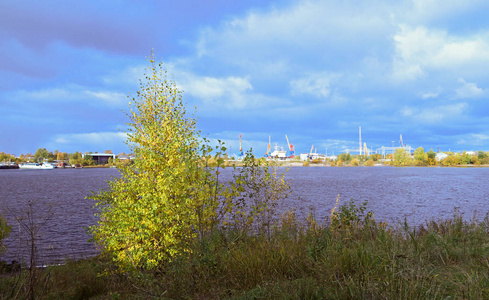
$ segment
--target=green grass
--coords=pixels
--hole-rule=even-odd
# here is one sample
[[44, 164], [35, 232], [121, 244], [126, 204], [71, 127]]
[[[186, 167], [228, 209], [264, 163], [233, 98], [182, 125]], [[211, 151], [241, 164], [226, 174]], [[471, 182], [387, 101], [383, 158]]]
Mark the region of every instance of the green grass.
[[[364, 213], [363, 206], [357, 206], [352, 202], [339, 208], [332, 216], [332, 222], [318, 224], [312, 217], [305, 222], [298, 222], [293, 214], [285, 214], [269, 234], [247, 234], [240, 231], [218, 231], [208, 235], [204, 240], [195, 244], [192, 253], [177, 258], [157, 270], [136, 272], [131, 274], [119, 274], [109, 259], [101, 256], [39, 271], [35, 294], [45, 299], [138, 299], [145, 298], [168, 299], [448, 299], [489, 299], [489, 221], [466, 221], [458, 214], [447, 220], [431, 221], [417, 227], [411, 227], [406, 223], [390, 226], [376, 221], [370, 213]], [[19, 299], [28, 298], [28, 273], [3, 273], [0, 279], [0, 298], [9, 299], [14, 295]]]

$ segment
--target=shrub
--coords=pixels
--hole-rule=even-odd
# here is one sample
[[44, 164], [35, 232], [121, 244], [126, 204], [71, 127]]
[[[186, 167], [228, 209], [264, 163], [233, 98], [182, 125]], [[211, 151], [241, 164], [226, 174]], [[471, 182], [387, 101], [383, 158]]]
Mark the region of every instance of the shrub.
[[0, 254], [2, 254], [6, 249], [2, 242], [3, 242], [3, 240], [9, 236], [11, 230], [11, 226], [8, 225], [7, 222], [4, 217], [0, 215]]
[[374, 160], [372, 159], [368, 159], [370, 160], [365, 161], [364, 166], [374, 166]]
[[269, 234], [275, 214], [275, 209], [279, 201], [287, 197], [289, 187], [284, 177], [286, 172], [279, 172], [278, 167], [271, 165], [264, 159], [255, 159], [250, 150], [242, 162], [242, 168], [236, 169], [232, 181], [225, 186], [218, 181], [219, 169], [225, 163], [221, 156], [226, 150], [222, 143], [213, 148], [200, 140], [195, 119], [187, 114], [181, 95], [174, 82], [168, 79], [164, 70], [150, 57], [151, 66], [145, 80], [140, 82], [140, 90], [130, 104], [130, 110], [127, 114], [130, 120], [127, 144], [136, 157], [130, 165], [117, 165], [122, 176], [110, 182], [108, 189], [92, 196], [100, 210], [98, 224], [90, 228], [93, 238], [123, 271], [132, 271], [164, 269], [175, 260], [188, 256], [195, 248], [196, 241], [203, 245], [206, 238], [217, 230], [232, 230], [246, 235], [257, 232]]
[[[151, 64], [145, 81], [140, 81], [140, 90], [130, 104], [130, 111], [126, 114], [130, 120], [127, 143], [135, 157], [132, 164], [118, 166], [121, 177], [110, 182], [108, 190], [92, 195], [100, 209], [100, 220], [96, 226], [90, 227], [94, 240], [103, 246], [104, 251], [112, 255], [115, 262], [124, 269], [153, 268], [161, 265], [175, 256], [189, 251], [189, 245], [197, 235], [213, 225], [217, 203], [216, 194], [217, 188], [216, 183], [206, 164], [210, 158], [209, 147], [200, 144], [195, 120], [187, 113], [181, 95], [174, 81], [168, 79], [161, 64], [156, 64], [152, 56], [149, 60]], [[216, 160], [223, 163], [216, 153]]]

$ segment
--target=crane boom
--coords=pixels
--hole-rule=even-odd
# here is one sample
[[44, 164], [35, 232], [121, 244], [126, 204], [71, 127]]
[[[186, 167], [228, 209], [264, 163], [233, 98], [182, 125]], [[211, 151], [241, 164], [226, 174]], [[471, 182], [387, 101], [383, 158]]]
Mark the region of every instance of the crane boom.
[[238, 154], [240, 157], [244, 155], [242, 148], [241, 139], [241, 133], [239, 136], [239, 152]]
[[269, 136], [269, 143], [267, 147], [266, 157], [267, 156], [271, 153], [271, 136]]

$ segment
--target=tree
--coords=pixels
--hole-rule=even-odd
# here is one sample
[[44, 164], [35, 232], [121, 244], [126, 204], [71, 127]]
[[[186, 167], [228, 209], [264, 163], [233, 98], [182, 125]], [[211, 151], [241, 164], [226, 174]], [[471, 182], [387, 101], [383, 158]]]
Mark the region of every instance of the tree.
[[436, 163], [436, 153], [432, 150], [434, 149], [430, 149], [430, 151], [426, 153], [427, 155], [427, 161], [429, 165], [435, 165]]
[[473, 155], [466, 154], [468, 153], [464, 150], [460, 158], [460, 164], [466, 165], [471, 164], [472, 156]]
[[66, 160], [68, 155], [67, 154], [66, 152], [58, 152], [56, 158], [56, 160], [61, 161]]
[[480, 160], [481, 160], [487, 157], [487, 153], [485, 153], [482, 151], [478, 151], [477, 156]]
[[71, 165], [77, 165], [77, 164], [81, 165], [83, 162], [82, 154], [80, 152], [76, 151], [76, 152], [72, 154], [69, 160], [69, 161]]
[[374, 166], [375, 163], [374, 160], [370, 158], [370, 159], [367, 160], [364, 164], [364, 166]]
[[15, 162], [19, 160], [13, 155], [5, 153], [6, 152], [1, 152], [0, 155], [0, 162], [6, 161]]
[[212, 175], [205, 166], [205, 159], [210, 150], [207, 145], [201, 147], [195, 119], [187, 113], [181, 94], [173, 80], [168, 79], [166, 71], [150, 56], [149, 61], [151, 66], [147, 71], [145, 80], [140, 80], [140, 89], [130, 103], [130, 111], [126, 113], [130, 121], [126, 143], [135, 155], [133, 164], [119, 166], [121, 177], [109, 183], [108, 189], [92, 196], [100, 209], [100, 220], [96, 226], [90, 227], [94, 240], [103, 246], [105, 252], [109, 253], [120, 267], [130, 270], [136, 268], [151, 268], [159, 266], [179, 254], [190, 251], [190, 245], [197, 235], [213, 224], [217, 207], [217, 189]]
[[461, 164], [461, 156], [453, 154], [452, 154], [450, 155], [449, 155], [441, 161], [441, 164], [445, 166], [452, 166]]
[[374, 161], [377, 161], [382, 158], [382, 155], [380, 154], [371, 154], [369, 158], [370, 159]]
[[263, 159], [256, 159], [250, 150], [243, 159], [243, 165], [238, 172], [233, 174], [233, 179], [227, 186], [219, 196], [222, 198], [216, 216], [223, 220], [222, 224], [225, 228], [240, 231], [243, 236], [251, 229], [254, 232], [264, 233], [270, 236], [272, 225], [276, 216], [276, 208], [281, 200], [285, 198], [289, 195], [289, 185], [285, 178], [285, 172], [279, 172], [277, 166]]
[[82, 165], [85, 166], [91, 166], [96, 164], [95, 160], [93, 158], [90, 154], [85, 154], [82, 161], [81, 162]]
[[394, 160], [393, 164], [399, 166], [406, 166], [411, 165], [411, 159], [408, 153], [403, 148], [399, 148], [398, 150], [397, 148], [394, 154]]
[[55, 156], [51, 153], [45, 148], [40, 148], [35, 152], [34, 157], [34, 161], [38, 162], [40, 158], [41, 158], [47, 161], [50, 159], [52, 160], [54, 157]]
[[416, 149], [413, 154], [414, 158], [417, 162], [417, 164], [421, 165], [425, 163], [426, 161], [426, 156], [423, 147], [420, 147]]
[[341, 153], [338, 157], [339, 160], [349, 162], [351, 159], [351, 154], [349, 153]]

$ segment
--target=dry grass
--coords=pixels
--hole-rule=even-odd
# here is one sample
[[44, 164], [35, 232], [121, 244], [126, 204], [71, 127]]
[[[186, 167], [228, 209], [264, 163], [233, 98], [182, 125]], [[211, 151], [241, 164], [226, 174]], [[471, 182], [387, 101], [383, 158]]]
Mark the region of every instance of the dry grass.
[[[242, 232], [224, 231], [215, 232], [203, 241], [196, 243], [192, 253], [174, 260], [156, 271], [142, 271], [137, 274], [117, 274], [107, 259], [100, 257], [50, 268], [43, 271], [45, 275], [49, 273], [49, 280], [43, 292], [45, 299], [81, 299], [88, 298], [111, 299], [143, 298], [194, 299], [437, 299], [453, 298], [462, 299], [480, 299], [489, 298], [489, 221], [465, 221], [458, 213], [448, 220], [432, 221], [415, 228], [404, 223], [393, 226], [377, 222], [370, 212], [365, 212], [365, 206], [350, 202], [334, 210], [328, 223], [319, 224], [311, 215], [305, 222], [299, 222], [292, 213], [284, 214], [271, 234], [246, 234]], [[20, 273], [2, 277], [0, 283], [1, 297], [5, 299], [10, 298], [10, 287]]]

